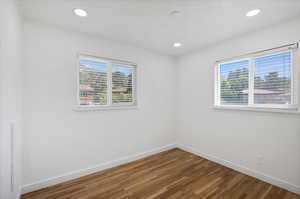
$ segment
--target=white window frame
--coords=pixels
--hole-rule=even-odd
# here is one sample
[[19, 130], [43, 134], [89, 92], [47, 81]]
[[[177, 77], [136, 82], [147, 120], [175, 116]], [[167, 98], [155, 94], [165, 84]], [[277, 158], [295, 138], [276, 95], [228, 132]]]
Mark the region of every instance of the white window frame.
[[[77, 111], [89, 111], [100, 110], [121, 109], [136, 109], [137, 107], [137, 64], [136, 64], [132, 62], [115, 59], [99, 57], [80, 53], [77, 57], [77, 89], [76, 104], [74, 110]], [[100, 62], [106, 63], [108, 68], [107, 75], [107, 86], [108, 84], [107, 93], [107, 104], [103, 105], [81, 105], [80, 102], [80, 61], [81, 59], [85, 59]], [[115, 103], [115, 105], [112, 101], [112, 68], [114, 64], [116, 64], [128, 67], [133, 69], [133, 85], [134, 87], [132, 91], [133, 97], [133, 101], [131, 102]]]
[[[273, 50], [260, 51], [259, 53], [254, 53], [248, 54], [244, 56], [239, 56], [236, 58], [227, 59], [224, 61], [220, 61], [215, 64], [215, 86], [214, 90], [215, 94], [214, 101], [214, 108], [219, 109], [224, 109], [245, 110], [256, 111], [277, 112], [296, 113], [300, 113], [298, 105], [298, 72], [296, 67], [299, 63], [296, 58], [296, 52], [299, 48], [280, 48], [280, 47]], [[291, 52], [291, 104], [254, 104], [254, 97], [253, 93], [254, 89], [254, 75], [255, 73], [254, 60], [261, 57], [270, 56], [281, 53], [285, 53], [286, 52]], [[221, 91], [220, 86], [220, 66], [227, 63], [238, 62], [238, 61], [249, 60], [249, 66], [248, 70], [249, 72], [248, 79], [249, 77], [248, 100], [248, 104], [244, 105], [231, 105], [221, 104], [220, 91]]]

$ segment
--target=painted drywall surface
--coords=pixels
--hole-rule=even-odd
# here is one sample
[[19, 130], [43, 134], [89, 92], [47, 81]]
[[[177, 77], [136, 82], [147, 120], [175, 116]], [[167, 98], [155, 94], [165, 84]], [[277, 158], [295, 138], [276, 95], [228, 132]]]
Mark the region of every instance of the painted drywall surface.
[[[20, 193], [21, 163], [21, 156], [20, 152], [21, 146], [21, 122], [22, 114], [21, 109], [22, 101], [21, 84], [22, 74], [21, 57], [22, 59], [21, 50], [21, 37], [22, 27], [17, 2], [13, 0], [2, 0], [0, 3], [0, 79], [0, 120], [1, 118], [0, 127], [1, 125], [0, 134], [0, 199], [16, 199]], [[12, 157], [10, 124], [13, 120], [15, 124], [13, 156]], [[11, 188], [11, 158], [14, 157], [13, 178], [14, 185]]]
[[[177, 102], [178, 106], [177, 119], [177, 128], [178, 142], [184, 145], [192, 148], [202, 153], [217, 157], [262, 173], [300, 187], [300, 115], [293, 115], [274, 113], [269, 113], [242, 111], [220, 110], [213, 109], [214, 97], [214, 62], [219, 59], [232, 57], [247, 53], [295, 42], [300, 41], [300, 19], [296, 19], [286, 23], [264, 29], [260, 31], [220, 43], [214, 46], [180, 58], [178, 68], [178, 93]], [[261, 165], [258, 156], [262, 156]], [[299, 62], [295, 67], [299, 70]]]
[[[24, 26], [25, 48], [24, 97], [24, 153], [23, 186], [80, 169], [83, 169], [130, 155], [136, 154], [175, 142], [174, 131], [174, 92], [175, 72], [172, 58], [153, 54], [145, 50], [100, 39], [92, 36], [61, 30], [55, 27], [40, 25], [39, 23], [26, 21]], [[97, 56], [113, 58], [131, 61], [138, 64], [137, 73], [138, 108], [131, 110], [109, 110], [90, 112], [77, 112], [73, 110], [76, 103], [77, 53], [80, 52]]]

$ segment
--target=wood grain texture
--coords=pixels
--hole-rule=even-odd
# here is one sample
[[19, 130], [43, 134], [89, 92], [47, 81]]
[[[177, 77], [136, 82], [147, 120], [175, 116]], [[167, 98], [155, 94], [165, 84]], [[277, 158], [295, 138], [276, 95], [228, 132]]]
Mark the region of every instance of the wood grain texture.
[[190, 153], [177, 149], [173, 149], [146, 158], [86, 176], [70, 181], [40, 190], [23, 195], [21, 199], [195, 199], [197, 198], [206, 199], [300, 199], [300, 196], [228, 168]]

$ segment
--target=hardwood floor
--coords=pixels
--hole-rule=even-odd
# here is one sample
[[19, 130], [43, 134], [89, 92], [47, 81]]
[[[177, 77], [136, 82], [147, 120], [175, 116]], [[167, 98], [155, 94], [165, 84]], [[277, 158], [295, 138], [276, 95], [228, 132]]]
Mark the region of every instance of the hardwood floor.
[[300, 199], [300, 196], [256, 179], [197, 156], [179, 149], [173, 149], [162, 153], [120, 166], [86, 176], [67, 182], [37, 191], [23, 195], [21, 199], [121, 199], [193, 199], [197, 198], [206, 199], [283, 199]]

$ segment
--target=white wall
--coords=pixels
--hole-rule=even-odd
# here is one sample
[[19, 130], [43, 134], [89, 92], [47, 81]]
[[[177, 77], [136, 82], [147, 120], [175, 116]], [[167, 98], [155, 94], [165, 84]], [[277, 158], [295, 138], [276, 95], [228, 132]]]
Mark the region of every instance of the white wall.
[[[27, 21], [24, 26], [25, 36], [25, 44], [24, 99], [24, 178], [23, 185], [28, 188], [33, 187], [28, 185], [42, 182], [49, 178], [56, 177], [74, 171], [90, 167], [113, 160], [165, 146], [175, 142], [174, 131], [174, 92], [175, 72], [172, 58], [158, 55], [145, 50], [126, 45], [119, 44], [89, 35], [78, 33]], [[76, 101], [77, 53], [82, 52], [92, 55], [132, 61], [138, 64], [138, 109], [132, 110], [110, 110], [91, 112], [77, 112], [73, 110]]]
[[[300, 19], [296, 19], [284, 24], [271, 27], [233, 39], [225, 41], [216, 45], [182, 57], [179, 60], [178, 73], [178, 97], [177, 128], [178, 142], [182, 145], [201, 154], [206, 155], [228, 163], [228, 165], [238, 165], [249, 173], [256, 174], [261, 178], [266, 175], [264, 179], [285, 187], [291, 190], [300, 192], [300, 115], [293, 115], [274, 113], [222, 110], [217, 110], [213, 109], [214, 97], [214, 62], [219, 59], [232, 57], [247, 53], [265, 49], [299, 41], [300, 39]], [[259, 166], [257, 156], [263, 156], [263, 164]], [[299, 63], [295, 66], [299, 70]]]
[[[17, 2], [13, 0], [2, 0], [0, 3], [0, 76], [0, 117], [1, 121], [0, 136], [0, 199], [16, 199], [19, 194], [20, 181], [21, 161], [20, 151], [21, 145], [21, 119], [22, 115], [21, 110], [22, 97], [21, 90], [22, 69], [21, 64], [21, 33], [22, 29]], [[11, 121], [15, 121], [14, 141], [14, 172], [13, 170], [14, 178], [14, 182], [13, 191], [11, 188], [11, 158], [12, 156], [11, 145], [10, 125]]]
[[[214, 64], [216, 60], [294, 42], [300, 40], [300, 19], [264, 29], [260, 31], [229, 40], [175, 60], [169, 57], [160, 56], [142, 49], [98, 38], [91, 35], [82, 34], [45, 25], [30, 21], [25, 21], [24, 49], [25, 53], [24, 90], [24, 154], [23, 183], [28, 189], [59, 176], [114, 160], [161, 147], [175, 142], [175, 137], [180, 145], [206, 155], [246, 169], [259, 177], [268, 176], [264, 179], [295, 191], [300, 190], [300, 116], [287, 114], [221, 110], [213, 109]], [[90, 112], [77, 112], [73, 110], [76, 100], [76, 55], [79, 51], [93, 55], [121, 59], [136, 62], [138, 66], [138, 88], [139, 108], [135, 110], [113, 110]], [[263, 156], [263, 165], [258, 164], [257, 156]], [[178, 70], [174, 71], [174, 61], [178, 61]], [[177, 117], [174, 123], [175, 113]]]

